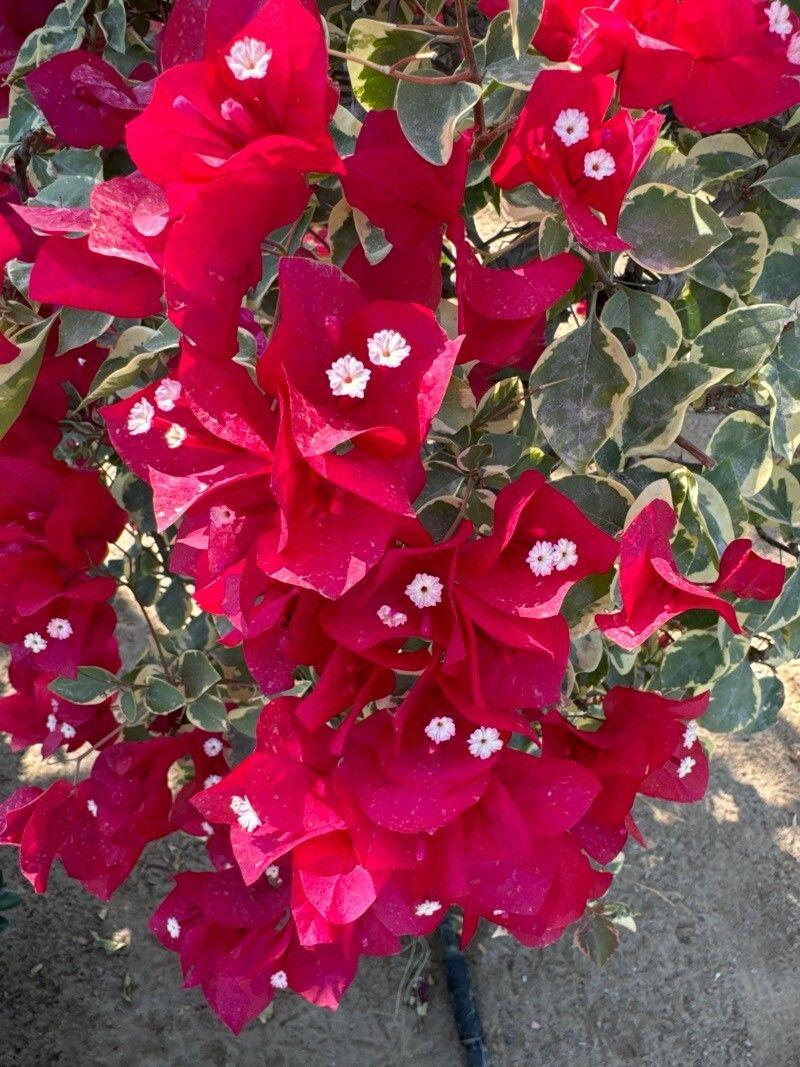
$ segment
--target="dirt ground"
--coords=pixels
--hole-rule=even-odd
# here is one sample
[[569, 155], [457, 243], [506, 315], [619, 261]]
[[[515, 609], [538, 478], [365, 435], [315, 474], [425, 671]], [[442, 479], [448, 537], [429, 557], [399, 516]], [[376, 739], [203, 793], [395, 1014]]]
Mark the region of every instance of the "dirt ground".
[[[704, 802], [689, 809], [641, 801], [637, 812], [651, 846], [648, 851], [633, 847], [612, 894], [635, 908], [639, 932], [624, 935], [621, 950], [602, 970], [578, 955], [567, 940], [541, 953], [520, 948], [507, 937], [479, 936], [469, 952], [473, 981], [482, 1014], [492, 1067], [612, 1067], [616, 1065], [800, 1066], [800, 664], [785, 672], [791, 699], [778, 727], [747, 741], [715, 738], [711, 788]], [[36, 898], [16, 872], [16, 854], [0, 850], [0, 868], [23, 899], [0, 942], [0, 1066], [35, 1067], [54, 1064], [112, 1067], [410, 1067], [430, 1063], [458, 1067], [462, 1060], [434, 943], [428, 964], [418, 954], [365, 963], [337, 1014], [310, 1008], [296, 996], [280, 995], [271, 1018], [254, 1024], [235, 1039], [206, 1008], [198, 992], [181, 990], [176, 958], [162, 950], [146, 930], [147, 917], [193, 846], [186, 842], [150, 848], [137, 871], [106, 908], [56, 870], [47, 896]], [[18, 781], [44, 783], [59, 770], [1, 749], [0, 795], [7, 795]], [[433, 979], [428, 1015], [421, 1019], [401, 996], [409, 977], [421, 966]], [[98, 941], [116, 938], [130, 946], [110, 956]]]

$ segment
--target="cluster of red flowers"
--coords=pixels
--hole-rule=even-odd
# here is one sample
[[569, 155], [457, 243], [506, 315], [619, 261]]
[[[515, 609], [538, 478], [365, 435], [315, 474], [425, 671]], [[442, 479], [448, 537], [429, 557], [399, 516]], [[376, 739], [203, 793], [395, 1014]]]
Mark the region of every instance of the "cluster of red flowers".
[[[91, 345], [55, 360], [54, 339], [24, 412], [0, 443], [0, 583], [4, 608], [0, 621], [0, 639], [10, 650], [9, 678], [16, 692], [0, 700], [0, 729], [9, 733], [15, 750], [40, 742], [44, 756], [63, 746], [70, 750], [101, 742], [115, 727], [109, 701], [87, 706], [74, 705], [49, 691], [48, 686], [57, 676], [73, 676], [80, 664], [94, 664], [114, 673], [120, 664], [114, 632], [117, 617], [108, 602], [117, 587], [113, 579], [87, 573], [106, 558], [108, 543], [116, 540], [126, 520], [94, 470], [72, 469], [52, 456], [62, 437], [58, 423], [67, 413], [67, 398], [61, 384], [68, 381], [77, 389], [86, 389], [99, 363], [99, 351]], [[0, 354], [6, 362], [17, 355], [16, 347], [6, 341]]]
[[[33, 242], [32, 298], [137, 319], [166, 310], [183, 337], [179, 359], [159, 381], [102, 409], [112, 444], [128, 467], [151, 486], [159, 529], [178, 528], [170, 566], [193, 580], [199, 607], [230, 621], [229, 643], [242, 642], [250, 670], [268, 695], [292, 689], [299, 666], [313, 668], [316, 684], [304, 698], [280, 697], [264, 707], [254, 751], [230, 771], [222, 738], [165, 724], [162, 737], [108, 743], [82, 782], [21, 789], [0, 808], [0, 840], [20, 845], [23, 870], [39, 890], [55, 857], [89, 889], [105, 897], [125, 878], [146, 843], [178, 828], [205, 837], [215, 871], [183, 874], [154, 917], [152, 928], [227, 1023], [238, 1030], [286, 986], [321, 1006], [336, 1006], [361, 956], [398, 952], [401, 935], [429, 933], [454, 904], [463, 911], [466, 942], [482, 917], [532, 946], [552, 942], [610, 885], [606, 865], [637, 830], [630, 813], [637, 793], [688, 802], [703, 795], [709, 771], [695, 728], [708, 696], [682, 701], [619, 687], [608, 692], [596, 730], [579, 730], [557, 712], [570, 649], [563, 600], [576, 583], [620, 563], [621, 612], [596, 619], [610, 640], [634, 649], [667, 620], [691, 608], [711, 609], [738, 630], [735, 610], [720, 594], [771, 599], [783, 584], [783, 568], [757, 557], [745, 540], [730, 545], [711, 588], [684, 579], [669, 549], [675, 514], [662, 500], [647, 505], [617, 543], [534, 470], [498, 492], [491, 534], [479, 537], [463, 518], [436, 544], [417, 518], [414, 503], [426, 481], [420, 453], [457, 362], [470, 363], [473, 384], [500, 365], [532, 366], [542, 349], [546, 311], [573, 289], [584, 264], [570, 253], [507, 271], [481, 266], [460, 220], [473, 134], [462, 133], [446, 166], [435, 167], [414, 153], [391, 110], [367, 114], [352, 155], [341, 160], [327, 130], [337, 99], [316, 7], [301, 0], [178, 3], [161, 41], [160, 72], [140, 67], [127, 80], [89, 51], [58, 55], [27, 77], [30, 91], [63, 144], [114, 146], [124, 137], [137, 171], [97, 184], [88, 209], [4, 204], [9, 258]], [[501, 188], [532, 182], [559, 202], [578, 241], [596, 251], [626, 248], [616, 232], [622, 201], [658, 136], [662, 115], [607, 111], [616, 90], [627, 107], [654, 107], [671, 100], [680, 119], [702, 130], [764, 116], [798, 101], [796, 20], [783, 5], [683, 3], [586, 5], [549, 0], [535, 45], [584, 69], [542, 72], [491, 171]], [[47, 684], [86, 663], [117, 670], [109, 579], [87, 575], [121, 530], [122, 516], [94, 474], [52, 460], [64, 400], [57, 383], [97, 362], [93, 351], [45, 361], [45, 371], [0, 456], [0, 587], [7, 596], [0, 637], [11, 645], [14, 695], [0, 703], [0, 724], [21, 744], [103, 744], [116, 726], [107, 702], [79, 707], [54, 698]], [[304, 253], [280, 259], [277, 318], [267, 343], [241, 300], [262, 274], [262, 240], [302, 215], [318, 174], [339, 175], [347, 202], [383, 232], [391, 250], [375, 265], [358, 246], [341, 270]], [[450, 341], [433, 314], [441, 295], [440, 254], [445, 233], [455, 246], [460, 338]], [[255, 338], [256, 374], [233, 360], [241, 329]], [[179, 759], [193, 763], [192, 780], [173, 798], [167, 772]], [[731, 70], [748, 79], [741, 95], [730, 90]]]

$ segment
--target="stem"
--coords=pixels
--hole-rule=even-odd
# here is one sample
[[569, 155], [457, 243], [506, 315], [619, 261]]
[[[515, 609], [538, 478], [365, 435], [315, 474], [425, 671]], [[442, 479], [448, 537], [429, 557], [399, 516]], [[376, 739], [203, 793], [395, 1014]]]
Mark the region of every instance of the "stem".
[[476, 138], [473, 145], [472, 153], [473, 159], [479, 156], [498, 139], [511, 130], [517, 119], [511, 118], [506, 120], [490, 130], [486, 130]]
[[495, 252], [485, 257], [483, 261], [485, 266], [502, 256], [528, 242], [537, 232], [536, 227], [521, 234], [511, 242]]
[[[462, 50], [469, 74], [469, 80], [481, 86], [482, 81], [476, 57], [470, 32], [466, 0], [456, 0], [458, 19], [459, 38]], [[473, 108], [473, 114], [481, 135], [486, 134], [485, 112], [482, 97], [479, 97]]]
[[683, 435], [678, 435], [675, 441], [679, 448], [687, 452], [705, 467], [711, 469], [716, 466], [716, 461], [710, 456]]
[[797, 545], [787, 544], [769, 534], [760, 526], [756, 526], [756, 530], [760, 538], [768, 544], [777, 549], [795, 557], [800, 557], [800, 549]]
[[350, 62], [354, 62], [375, 71], [397, 79], [414, 83], [427, 85], [452, 84], [472, 80], [471, 76], [467, 71], [450, 75], [438, 76], [417, 75], [398, 70], [393, 70], [391, 66], [381, 65], [354, 55], [331, 48], [328, 53], [334, 57]]
[[589, 264], [596, 273], [602, 283], [603, 287], [612, 292], [616, 285], [615, 277], [607, 272], [600, 259], [598, 254], [589, 252], [579, 246], [575, 245], [574, 251]]
[[488, 1067], [488, 1061], [481, 1021], [471, 984], [468, 966], [464, 956], [459, 947], [457, 936], [449, 915], [444, 918], [438, 929], [443, 948], [443, 960], [448, 990], [451, 998], [453, 1011], [460, 1041], [464, 1049], [464, 1056], [467, 1067]]

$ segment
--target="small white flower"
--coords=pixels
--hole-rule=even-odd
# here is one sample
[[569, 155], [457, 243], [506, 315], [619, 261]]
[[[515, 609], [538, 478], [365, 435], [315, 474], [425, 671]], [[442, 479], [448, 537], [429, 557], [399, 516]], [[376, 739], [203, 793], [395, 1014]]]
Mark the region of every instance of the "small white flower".
[[568, 108], [560, 112], [553, 127], [554, 132], [566, 146], [574, 145], [587, 137], [589, 132], [589, 121], [586, 113], [576, 108]]
[[202, 821], [201, 824], [201, 828], [207, 836], [211, 836], [214, 832], [214, 828], [208, 821]]
[[431, 719], [425, 728], [425, 734], [437, 745], [450, 739], [456, 734], [456, 728], [453, 718], [446, 716], [438, 716]]
[[76, 734], [75, 728], [70, 724], [64, 721], [60, 726], [60, 731], [64, 738], [68, 740], [74, 738]]
[[442, 908], [442, 904], [436, 900], [425, 900], [415, 906], [415, 914], [419, 917], [429, 917], [435, 914]]
[[73, 633], [73, 629], [71, 624], [66, 618], [53, 617], [47, 624], [47, 632], [50, 637], [57, 640], [64, 640], [69, 638]]
[[266, 76], [273, 52], [264, 42], [252, 37], [244, 37], [234, 43], [225, 58], [228, 66], [236, 80], [243, 81], [250, 79], [262, 79]]
[[152, 424], [155, 411], [154, 407], [145, 397], [133, 404], [129, 412], [127, 422], [127, 429], [129, 434], [133, 436], [142, 435], [150, 431]]
[[787, 4], [780, 1], [782, 0], [773, 0], [764, 10], [769, 22], [769, 31], [779, 36], [783, 39], [792, 33], [791, 11]]
[[175, 916], [169, 916], [166, 922], [166, 928], [167, 932], [172, 939], [178, 939], [181, 932], [181, 924]]
[[205, 754], [210, 757], [214, 757], [220, 754], [223, 749], [223, 743], [219, 738], [211, 737], [204, 741], [203, 748]]
[[48, 731], [52, 732], [56, 730], [58, 726], [58, 721], [56, 715], [52, 712], [47, 718], [46, 723]]
[[88, 799], [86, 805], [87, 809], [92, 816], [96, 818], [98, 814], [98, 807], [96, 801], [93, 799]]
[[564, 571], [577, 564], [578, 560], [577, 546], [574, 542], [566, 538], [560, 538], [557, 543], [553, 546], [553, 563], [557, 571]]
[[467, 742], [470, 754], [483, 760], [489, 758], [503, 747], [503, 742], [497, 729], [493, 727], [479, 727], [470, 734]]
[[273, 887], [282, 885], [282, 879], [280, 876], [280, 871], [278, 865], [274, 864], [267, 866], [265, 874], [268, 881]]
[[361, 399], [365, 396], [365, 389], [372, 372], [359, 360], [350, 355], [346, 355], [336, 360], [326, 372], [330, 384], [331, 392], [336, 396], [346, 396]]
[[164, 438], [169, 448], [175, 449], [181, 446], [187, 437], [187, 432], [185, 428], [179, 424], [174, 423], [165, 431]]
[[405, 593], [416, 607], [421, 609], [436, 606], [442, 601], [443, 585], [438, 577], [424, 573], [418, 573], [405, 589]]
[[399, 367], [404, 360], [411, 354], [411, 349], [405, 338], [395, 330], [380, 330], [367, 340], [367, 346], [369, 359], [374, 365], [394, 368]]
[[24, 647], [35, 654], [39, 654], [47, 648], [47, 641], [37, 632], [30, 632], [25, 635], [23, 642]]
[[683, 746], [688, 749], [691, 748], [697, 739], [698, 735], [698, 728], [696, 722], [692, 721], [687, 724], [683, 736]]
[[787, 51], [787, 61], [793, 65], [800, 65], [800, 32], [793, 35], [789, 43]]
[[253, 832], [262, 825], [261, 821], [247, 796], [233, 796], [230, 803], [230, 807], [236, 816], [239, 826], [244, 830], [249, 833]]
[[526, 561], [533, 574], [538, 577], [549, 576], [552, 572], [555, 565], [554, 554], [554, 547], [552, 543], [548, 541], [537, 541], [530, 550], [526, 558]]
[[679, 778], [682, 779], [690, 773], [696, 764], [696, 762], [694, 758], [690, 756], [686, 756], [680, 762], [677, 773]]
[[275, 989], [284, 989], [288, 988], [288, 978], [286, 972], [283, 970], [278, 970], [271, 975], [270, 980], [271, 986]]
[[203, 784], [205, 789], [211, 788], [217, 784], [222, 780], [221, 776], [217, 774], [211, 774], [206, 777]]
[[166, 412], [172, 411], [181, 395], [182, 391], [182, 386], [180, 382], [169, 378], [165, 378], [160, 381], [155, 391], [155, 397], [156, 405], [161, 411]]
[[616, 169], [616, 165], [613, 157], [606, 149], [598, 149], [587, 153], [584, 159], [584, 172], [585, 176], [599, 181], [614, 174]]
[[377, 614], [380, 621], [389, 628], [395, 628], [404, 625], [407, 621], [407, 616], [402, 612], [392, 610], [390, 606], [384, 604], [378, 609]]

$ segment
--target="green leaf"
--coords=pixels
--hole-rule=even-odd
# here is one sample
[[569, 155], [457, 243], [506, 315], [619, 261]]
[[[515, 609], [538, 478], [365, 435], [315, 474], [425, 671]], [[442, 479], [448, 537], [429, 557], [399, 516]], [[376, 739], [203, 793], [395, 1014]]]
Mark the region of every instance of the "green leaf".
[[146, 702], [150, 710], [158, 714], [168, 714], [184, 706], [185, 698], [182, 692], [177, 688], [159, 677], [154, 677], [148, 680], [146, 694]]
[[[481, 87], [469, 82], [461, 82], [440, 84], [419, 84], [402, 80], [398, 85], [395, 104], [399, 121], [405, 135], [411, 145], [423, 158], [436, 165], [443, 166], [450, 160], [459, 120], [471, 110], [481, 95]], [[417, 64], [410, 64], [406, 70], [435, 77], [437, 72], [431, 67], [421, 67]]]
[[392, 251], [392, 245], [387, 239], [383, 230], [373, 225], [367, 217], [359, 209], [352, 208], [353, 222], [366, 258], [369, 264], [374, 266], [380, 263]]
[[91, 666], [77, 668], [76, 678], [58, 677], [50, 683], [49, 688], [54, 693], [75, 704], [97, 704], [120, 689], [120, 683], [117, 677], [105, 669]]
[[624, 486], [610, 478], [601, 477], [596, 475], [570, 475], [559, 479], [554, 483], [558, 491], [574, 502], [589, 519], [612, 536], [618, 536], [625, 524], [627, 514], [634, 501], [632, 494]]
[[760, 491], [748, 500], [749, 507], [768, 519], [793, 529], [800, 528], [800, 483], [791, 471], [775, 466], [772, 471], [769, 479]]
[[733, 467], [729, 460], [718, 461], [712, 469], [704, 470], [703, 475], [694, 474], [699, 487], [706, 483], [711, 486], [720, 494], [724, 502], [733, 525], [733, 532], [735, 537], [741, 537], [744, 533], [749, 520], [747, 508], [743, 500]]
[[18, 355], [9, 362], [0, 365], [0, 440], [4, 437], [21, 412], [29, 396], [38, 375], [50, 329], [57, 316], [53, 315], [44, 320], [39, 320], [24, 328], [10, 338], [19, 351]]
[[800, 618], [800, 567], [796, 567], [790, 574], [780, 595], [774, 603], [766, 617], [759, 627], [764, 632], [770, 632], [782, 629]]
[[564, 462], [574, 471], [584, 471], [597, 451], [611, 436], [622, 418], [624, 402], [635, 386], [635, 373], [621, 343], [593, 314], [583, 325], [551, 344], [542, 355], [530, 377], [532, 411], [549, 443]]
[[632, 246], [631, 258], [643, 266], [659, 273], [670, 274], [681, 272], [701, 261], [730, 237], [730, 231], [717, 213], [702, 199], [665, 185], [653, 183], [635, 188], [622, 211], [619, 227], [619, 235]]
[[684, 692], [708, 686], [725, 671], [729, 663], [728, 657], [714, 632], [698, 631], [687, 631], [670, 644], [666, 650], [660, 666], [659, 689], [663, 691], [677, 691]]
[[711, 691], [709, 707], [702, 719], [703, 727], [713, 732], [730, 732], [742, 728], [757, 715], [760, 696], [758, 682], [747, 659], [743, 659], [732, 669], [718, 677]]
[[757, 676], [758, 690], [757, 710], [755, 716], [746, 724], [741, 733], [749, 736], [774, 725], [785, 702], [785, 691], [782, 681], [777, 676], [771, 675]]
[[728, 369], [726, 384], [740, 385], [745, 383], [759, 368], [772, 353], [786, 325], [796, 317], [792, 312], [778, 304], [759, 304], [733, 309], [711, 323], [695, 337], [690, 355], [696, 361], [707, 366]]
[[800, 333], [796, 324], [794, 330], [784, 333], [771, 360], [761, 369], [760, 380], [770, 399], [770, 423], [773, 448], [779, 455], [791, 462], [800, 443]]
[[28, 72], [58, 54], [78, 48], [84, 37], [83, 28], [74, 28], [71, 15], [65, 4], [59, 4], [51, 13], [44, 24], [29, 34], [18, 51], [14, 65], [8, 77], [13, 80]]
[[687, 156], [687, 162], [694, 166], [695, 176], [694, 192], [709, 184], [742, 176], [763, 163], [740, 134], [723, 133], [699, 139], [692, 147]]
[[796, 210], [800, 210], [800, 157], [792, 155], [771, 168], [755, 185], [762, 186], [776, 199], [790, 206]]
[[630, 357], [637, 376], [637, 385], [639, 389], [664, 369], [676, 356], [682, 340], [682, 331], [679, 318], [669, 303], [665, 300], [652, 294], [629, 289], [621, 289], [607, 302], [602, 312], [602, 321], [609, 329], [622, 332], [635, 344], [635, 353]]
[[800, 242], [781, 237], [776, 240], [764, 263], [762, 272], [752, 291], [752, 295], [758, 300], [800, 307]]
[[[347, 40], [347, 53], [388, 68], [399, 60], [416, 54], [429, 39], [426, 35], [408, 28], [367, 18], [358, 18], [352, 23]], [[399, 79], [366, 67], [356, 62], [348, 61], [347, 66], [353, 93], [360, 104], [367, 110], [384, 110], [393, 107]]]
[[586, 956], [599, 966], [603, 966], [617, 950], [619, 946], [619, 933], [616, 925], [602, 913], [596, 912], [591, 912], [580, 922], [573, 936], [575, 946]]
[[542, 10], [543, 0], [509, 0], [509, 7], [512, 45], [515, 56], [520, 57], [526, 52], [540, 21]]
[[476, 399], [468, 382], [458, 374], [453, 374], [448, 385], [441, 407], [434, 420], [432, 428], [435, 432], [455, 434], [471, 424], [475, 416], [476, 410]]
[[188, 618], [191, 610], [191, 600], [183, 583], [177, 579], [173, 578], [165, 591], [158, 599], [156, 605], [156, 611], [161, 622], [170, 630], [176, 630], [182, 627]]
[[205, 693], [218, 682], [221, 676], [204, 652], [195, 649], [191, 649], [183, 653], [179, 661], [179, 669], [186, 696], [190, 701], [194, 701]]
[[704, 286], [715, 289], [732, 297], [749, 294], [763, 271], [769, 243], [766, 228], [760, 217], [755, 212], [746, 212], [736, 217], [726, 218], [725, 222], [731, 232], [731, 237], [690, 270], [690, 275]]
[[100, 312], [93, 312], [77, 309], [63, 308], [60, 315], [59, 338], [56, 355], [60, 355], [77, 349], [101, 336], [110, 326], [114, 320], [114, 316]]
[[110, 48], [123, 54], [126, 49], [126, 15], [125, 0], [109, 0], [104, 10], [95, 12], [95, 20], [101, 29]]
[[225, 706], [221, 700], [211, 694], [207, 693], [187, 705], [186, 710], [187, 717], [196, 726], [208, 732], [223, 732], [227, 731], [228, 721]]
[[481, 399], [478, 405], [473, 425], [473, 430], [484, 429], [492, 433], [508, 433], [513, 431], [520, 422], [524, 401], [524, 389], [522, 381], [519, 377], [514, 376], [502, 380], [488, 390]]
[[759, 492], [768, 482], [773, 468], [769, 427], [754, 413], [747, 411], [736, 411], [727, 417], [716, 427], [708, 446], [708, 452], [716, 460], [729, 460], [733, 468], [734, 474], [744, 496], [749, 497]]
[[538, 240], [539, 257], [543, 260], [547, 260], [568, 250], [571, 244], [571, 235], [569, 229], [565, 224], [554, 217], [547, 215], [540, 226]]
[[99, 399], [107, 397], [141, 381], [143, 375], [156, 361], [158, 357], [157, 353], [150, 350], [147, 344], [155, 339], [156, 332], [142, 325], [129, 327], [120, 337], [108, 356], [100, 366], [83, 401], [83, 407]]
[[702, 396], [710, 386], [725, 376], [724, 371], [684, 360], [669, 366], [640, 390], [630, 400], [621, 431], [622, 448], [625, 453], [635, 455], [655, 449], [665, 449], [674, 442], [681, 430], [689, 405]]

